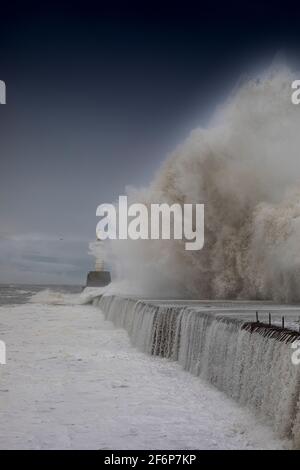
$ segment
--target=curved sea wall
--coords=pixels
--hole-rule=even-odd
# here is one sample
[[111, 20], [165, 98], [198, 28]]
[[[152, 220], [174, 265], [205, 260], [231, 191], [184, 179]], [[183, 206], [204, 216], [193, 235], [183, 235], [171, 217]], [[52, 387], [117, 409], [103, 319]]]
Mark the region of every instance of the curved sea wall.
[[116, 296], [103, 296], [94, 300], [94, 305], [99, 306], [107, 319], [111, 321], [118, 327], [126, 329], [134, 346], [147, 353], [171, 359], [179, 362], [183, 368], [209, 382], [239, 403], [255, 410], [256, 414], [265, 418], [272, 424], [279, 437], [291, 439], [295, 448], [300, 448], [300, 367], [293, 364], [291, 358], [293, 352], [290, 342], [279, 340], [278, 337], [264, 334], [258, 329], [249, 331], [245, 326], [245, 322], [241, 319], [199, 311], [195, 306], [158, 304], [154, 302]]

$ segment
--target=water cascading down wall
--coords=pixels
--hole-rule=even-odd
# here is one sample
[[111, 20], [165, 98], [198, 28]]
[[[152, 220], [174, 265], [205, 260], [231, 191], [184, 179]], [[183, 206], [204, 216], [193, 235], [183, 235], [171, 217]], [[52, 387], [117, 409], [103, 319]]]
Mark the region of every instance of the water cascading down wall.
[[116, 326], [126, 329], [133, 345], [146, 353], [178, 361], [184, 369], [198, 376], [212, 384], [240, 404], [250, 407], [259, 415], [270, 421], [279, 437], [291, 439], [294, 448], [300, 448], [300, 367], [293, 364], [291, 358], [291, 343], [280, 339], [276, 336], [264, 335], [259, 331], [250, 331], [244, 328], [245, 324], [243, 320], [202, 312], [191, 306], [176, 306], [159, 305], [150, 302], [116, 296], [103, 296], [94, 300], [94, 305], [99, 306], [108, 320], [112, 321]]

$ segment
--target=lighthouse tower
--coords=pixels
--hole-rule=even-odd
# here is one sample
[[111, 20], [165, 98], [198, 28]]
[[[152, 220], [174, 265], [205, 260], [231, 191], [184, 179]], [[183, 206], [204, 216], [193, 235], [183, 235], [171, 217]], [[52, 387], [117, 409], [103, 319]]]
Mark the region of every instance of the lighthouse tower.
[[109, 271], [105, 269], [104, 256], [104, 252], [103, 241], [98, 239], [94, 242], [90, 243], [90, 252], [95, 258], [95, 270], [88, 273], [86, 286], [101, 287], [108, 285], [111, 281], [111, 277]]
[[95, 243], [96, 246], [95, 251], [96, 251], [95, 256], [96, 259], [95, 264], [95, 271], [102, 272], [100, 271], [104, 271], [104, 261], [102, 253], [102, 248], [103, 248], [101, 244], [102, 242], [99, 240], [98, 239]]

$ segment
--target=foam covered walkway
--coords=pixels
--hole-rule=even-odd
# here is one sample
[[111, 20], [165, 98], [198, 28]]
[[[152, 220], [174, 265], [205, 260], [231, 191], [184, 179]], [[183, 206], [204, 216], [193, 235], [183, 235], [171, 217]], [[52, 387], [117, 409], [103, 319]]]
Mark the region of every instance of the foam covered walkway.
[[224, 395], [182, 369], [177, 363], [145, 355], [131, 346], [127, 334], [124, 330], [114, 328], [111, 322], [105, 321], [101, 311], [93, 306], [28, 304], [16, 306], [4, 306], [0, 308], [0, 334], [7, 347], [7, 366], [0, 366], [0, 448], [29, 449], [63, 448], [68, 449], [136, 449], [140, 448], [153, 449], [217, 449], [280, 448], [283, 444], [275, 438], [271, 429], [258, 423], [251, 413], [239, 407]]

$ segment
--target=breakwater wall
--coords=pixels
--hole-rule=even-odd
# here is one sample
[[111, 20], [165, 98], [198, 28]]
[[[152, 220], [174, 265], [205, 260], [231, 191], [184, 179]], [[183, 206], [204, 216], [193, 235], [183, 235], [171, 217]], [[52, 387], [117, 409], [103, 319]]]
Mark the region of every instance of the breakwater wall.
[[124, 328], [128, 333], [133, 345], [146, 353], [178, 361], [184, 369], [212, 384], [240, 404], [253, 409], [257, 415], [263, 417], [270, 422], [278, 435], [291, 440], [295, 448], [300, 448], [300, 366], [293, 364], [291, 343], [289, 335], [281, 335], [281, 340], [277, 335], [265, 334], [264, 327], [250, 328], [245, 326], [243, 319], [200, 311], [189, 305], [172, 305], [117, 296], [103, 296], [92, 301], [103, 311], [106, 318], [114, 323], [116, 327]]

